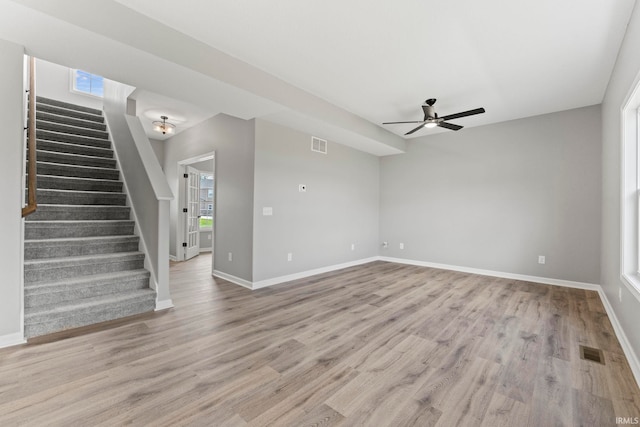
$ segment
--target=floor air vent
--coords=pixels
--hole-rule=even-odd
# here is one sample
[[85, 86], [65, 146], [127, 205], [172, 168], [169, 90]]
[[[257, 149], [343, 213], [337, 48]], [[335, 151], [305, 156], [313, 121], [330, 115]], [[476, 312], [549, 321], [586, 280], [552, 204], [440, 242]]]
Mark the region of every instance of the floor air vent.
[[590, 347], [580, 346], [580, 355], [581, 359], [591, 361], [605, 365], [603, 352], [602, 350]]
[[311, 150], [318, 153], [327, 154], [327, 141], [316, 137], [312, 137]]

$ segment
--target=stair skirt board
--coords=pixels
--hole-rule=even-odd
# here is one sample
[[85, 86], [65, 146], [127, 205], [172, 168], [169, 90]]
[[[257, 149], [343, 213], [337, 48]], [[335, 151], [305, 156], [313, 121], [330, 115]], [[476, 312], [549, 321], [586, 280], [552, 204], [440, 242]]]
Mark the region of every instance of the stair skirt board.
[[30, 338], [155, 311], [156, 305], [156, 292], [150, 288], [150, 274], [144, 267], [144, 254], [139, 251], [139, 237], [135, 235], [130, 206], [126, 206], [126, 197], [104, 118], [99, 110], [37, 96], [36, 114], [38, 209], [25, 220], [24, 271], [25, 337]]

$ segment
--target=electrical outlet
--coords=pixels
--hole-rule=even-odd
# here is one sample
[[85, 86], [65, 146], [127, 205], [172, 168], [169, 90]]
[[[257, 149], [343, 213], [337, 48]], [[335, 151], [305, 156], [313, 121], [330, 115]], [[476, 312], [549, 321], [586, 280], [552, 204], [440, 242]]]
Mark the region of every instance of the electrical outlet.
[[545, 264], [546, 262], [546, 257], [541, 255], [541, 256], [538, 257], [538, 263], [541, 264]]
[[404, 249], [404, 243], [399, 243], [399, 249], [402, 250]]
[[621, 287], [618, 287], [618, 291], [619, 301], [622, 302], [622, 291]]
[[292, 253], [288, 253], [287, 256], [287, 261], [292, 261]]
[[355, 243], [352, 243], [351, 246], [351, 251], [355, 251]]
[[228, 255], [228, 261], [233, 261], [233, 256], [232, 252], [229, 252]]

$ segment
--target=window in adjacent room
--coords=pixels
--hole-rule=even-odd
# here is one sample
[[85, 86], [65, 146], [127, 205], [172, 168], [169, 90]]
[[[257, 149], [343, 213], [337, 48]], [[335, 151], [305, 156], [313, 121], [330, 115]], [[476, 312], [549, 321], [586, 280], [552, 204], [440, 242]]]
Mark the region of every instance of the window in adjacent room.
[[214, 190], [213, 175], [209, 173], [200, 173], [200, 229], [212, 229], [213, 225]]
[[98, 97], [104, 97], [104, 92], [103, 77], [98, 75], [93, 74], [73, 68], [71, 81], [72, 85], [72, 91]]

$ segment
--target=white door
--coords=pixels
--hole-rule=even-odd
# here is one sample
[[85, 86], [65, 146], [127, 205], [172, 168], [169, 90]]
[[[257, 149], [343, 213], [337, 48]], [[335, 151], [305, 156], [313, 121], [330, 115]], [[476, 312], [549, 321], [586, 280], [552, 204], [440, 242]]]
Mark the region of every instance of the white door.
[[200, 218], [200, 193], [199, 184], [200, 178], [197, 170], [187, 165], [186, 170], [186, 186], [185, 190], [186, 198], [186, 211], [185, 216], [186, 220], [185, 227], [185, 256], [185, 260], [190, 259], [199, 254], [200, 244], [199, 240], [200, 236], [199, 228]]

